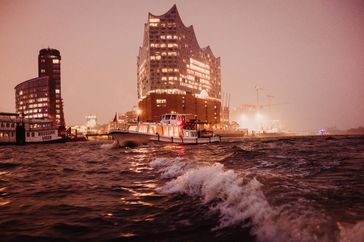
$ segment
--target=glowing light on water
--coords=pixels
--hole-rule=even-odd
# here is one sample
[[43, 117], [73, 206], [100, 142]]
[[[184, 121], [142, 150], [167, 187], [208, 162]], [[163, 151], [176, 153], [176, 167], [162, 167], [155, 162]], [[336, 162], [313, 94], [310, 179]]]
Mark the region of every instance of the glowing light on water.
[[11, 202], [6, 200], [4, 201], [0, 201], [0, 206], [2, 206], [6, 205], [10, 203]]
[[132, 237], [136, 235], [135, 233], [127, 232], [126, 233], [122, 233], [121, 232], [120, 237]]

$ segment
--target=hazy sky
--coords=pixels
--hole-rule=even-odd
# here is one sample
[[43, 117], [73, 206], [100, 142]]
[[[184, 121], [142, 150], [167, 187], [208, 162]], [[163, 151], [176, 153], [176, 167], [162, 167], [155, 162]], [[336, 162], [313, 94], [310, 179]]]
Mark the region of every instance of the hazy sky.
[[158, 15], [167, 12], [175, 2], [185, 25], [193, 25], [201, 48], [209, 44], [215, 55], [221, 57], [222, 65], [222, 90], [231, 94], [231, 107], [246, 103], [256, 104], [255, 84], [263, 87], [262, 101], [266, 103], [265, 94], [273, 95], [272, 103], [287, 103], [274, 106], [274, 112], [290, 129], [299, 130], [316, 129], [322, 127], [333, 126], [344, 129], [364, 125], [364, 1], [338, 0], [271, 0], [263, 1], [255, 0], [193, 1], [188, 0], [174, 1], [164, 0], [74, 1], [32, 1], [0, 0], [0, 111], [15, 112], [14, 87], [21, 82], [37, 76], [37, 58], [39, 50], [48, 46], [60, 50], [62, 56], [61, 73], [62, 93], [66, 124], [84, 123], [84, 115], [92, 113], [98, 114], [99, 121], [104, 122], [111, 120], [115, 112], [124, 112], [131, 109], [137, 103], [136, 78], [136, 57], [142, 41], [144, 24], [147, 19], [148, 12]]

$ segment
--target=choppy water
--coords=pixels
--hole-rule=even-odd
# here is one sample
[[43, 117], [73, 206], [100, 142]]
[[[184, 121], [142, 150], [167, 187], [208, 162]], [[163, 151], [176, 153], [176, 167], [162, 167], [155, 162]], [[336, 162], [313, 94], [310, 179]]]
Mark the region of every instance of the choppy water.
[[358, 241], [364, 241], [364, 136], [335, 136], [331, 137], [311, 137], [244, 139], [228, 140], [220, 144], [191, 146], [173, 145], [150, 145], [132, 149], [116, 147], [109, 143], [93, 142], [0, 147], [0, 241], [72, 241], [76, 240], [99, 241], [135, 240], [152, 241]]

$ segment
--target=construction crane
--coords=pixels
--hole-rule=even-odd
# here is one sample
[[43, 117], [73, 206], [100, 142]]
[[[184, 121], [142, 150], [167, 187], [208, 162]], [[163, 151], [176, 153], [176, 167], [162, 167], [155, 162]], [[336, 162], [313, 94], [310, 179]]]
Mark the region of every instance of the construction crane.
[[269, 94], [266, 95], [266, 96], [268, 100], [268, 103], [269, 111], [271, 111], [271, 105], [272, 107], [271, 99], [275, 97]]
[[261, 109], [260, 108], [259, 99], [259, 92], [264, 89], [264, 88], [257, 86], [255, 86], [256, 93], [257, 103], [257, 110]]

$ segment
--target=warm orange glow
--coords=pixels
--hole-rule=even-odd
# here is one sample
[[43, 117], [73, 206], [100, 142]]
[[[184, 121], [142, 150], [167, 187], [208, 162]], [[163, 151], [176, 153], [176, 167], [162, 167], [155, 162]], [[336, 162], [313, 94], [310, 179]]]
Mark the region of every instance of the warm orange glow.
[[[232, 1], [227, 4], [223, 1], [177, 1], [180, 18], [187, 27], [193, 24], [199, 46], [204, 49], [209, 43], [216, 56], [221, 56], [221, 79], [223, 91], [231, 94], [231, 110], [242, 103], [256, 103], [256, 92], [253, 86], [261, 86], [273, 93], [275, 97], [271, 104], [289, 101], [290, 105], [271, 107], [290, 129], [311, 129], [327, 125], [344, 129], [363, 125], [364, 120], [363, 97], [364, 56], [363, 51], [364, 35], [363, 6], [362, 1], [330, 1], [329, 7], [326, 0], [311, 1], [268, 1], [263, 4], [259, 1]], [[87, 11], [75, 11], [82, 8], [85, 1], [76, 1], [71, 5], [61, 1], [43, 1], [39, 4], [18, 4], [23, 1], [6, 1], [0, 8], [0, 21], [4, 26], [1, 33], [8, 30], [0, 45], [1, 86], [0, 95], [1, 111], [15, 111], [14, 87], [21, 82], [36, 75], [36, 69], [38, 50], [50, 46], [62, 52], [61, 69], [62, 85], [61, 89], [68, 124], [83, 123], [86, 113], [98, 113], [100, 123], [105, 123], [115, 111], [124, 112], [136, 105], [136, 68], [135, 58], [142, 43], [143, 28], [153, 24], [152, 31], [163, 28], [147, 46], [152, 49], [152, 54], [140, 62], [139, 75], [146, 77], [148, 61], [161, 68], [178, 68], [178, 72], [165, 72], [178, 75], [161, 75], [162, 71], [154, 73], [154, 87], [161, 90], [171, 88], [170, 80], [161, 81], [162, 76], [179, 76], [178, 80], [173, 80], [174, 89], [188, 88], [190, 92], [199, 93], [203, 88], [212, 96], [208, 82], [215, 83], [213, 66], [196, 55], [182, 59], [180, 67], [160, 64], [165, 60], [172, 60], [175, 56], [168, 56], [168, 52], [177, 52], [177, 57], [184, 51], [194, 46], [196, 39], [186, 42], [186, 33], [179, 34], [166, 31], [176, 27], [172, 21], [164, 21], [159, 17], [171, 8], [172, 2], [143, 0], [139, 1], [105, 1], [87, 1]], [[149, 92], [140, 86], [137, 90], [143, 99]], [[267, 103], [263, 90], [259, 98], [259, 105]], [[147, 18], [148, 11], [156, 15]], [[162, 52], [167, 52], [167, 56], [161, 56]], [[129, 34], [125, 38], [124, 30]], [[162, 43], [168, 45], [161, 48]]]

